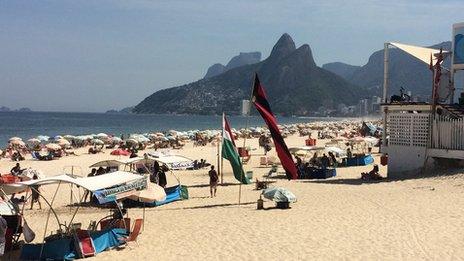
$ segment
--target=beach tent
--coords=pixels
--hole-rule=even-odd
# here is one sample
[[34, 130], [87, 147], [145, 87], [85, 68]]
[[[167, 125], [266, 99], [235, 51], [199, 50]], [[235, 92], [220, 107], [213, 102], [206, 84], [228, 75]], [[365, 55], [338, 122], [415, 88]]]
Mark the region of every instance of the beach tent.
[[148, 157], [152, 159], [156, 160], [166, 165], [171, 169], [174, 170], [189, 169], [193, 168], [193, 160], [184, 156], [180, 155], [172, 155], [154, 151], [156, 152], [151, 152], [147, 153]]
[[102, 160], [104, 161], [100, 161], [89, 166], [89, 168], [109, 167], [112, 168], [118, 167], [121, 165], [127, 164], [126, 163], [126, 162], [122, 160]]
[[[35, 185], [45, 185], [63, 183], [69, 183], [81, 187], [94, 193], [101, 204], [110, 202], [119, 199], [132, 196], [139, 194], [138, 191], [146, 189], [148, 182], [146, 177], [131, 173], [122, 171], [114, 172], [91, 177], [76, 177], [66, 174], [59, 175], [36, 180], [32, 180], [11, 184], [3, 184], [2, 187], [6, 194], [18, 193], [24, 191], [29, 187]], [[160, 198], [158, 194], [154, 193], [151, 195], [144, 193], [144, 199], [150, 202]]]

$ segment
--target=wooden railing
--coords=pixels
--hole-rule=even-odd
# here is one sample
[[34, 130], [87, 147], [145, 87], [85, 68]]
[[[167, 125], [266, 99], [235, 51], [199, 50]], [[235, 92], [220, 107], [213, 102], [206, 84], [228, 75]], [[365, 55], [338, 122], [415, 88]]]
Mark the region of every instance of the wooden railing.
[[432, 120], [433, 124], [432, 141], [431, 147], [435, 149], [461, 150], [464, 150], [464, 119], [450, 119], [446, 117], [441, 116], [437, 116]]

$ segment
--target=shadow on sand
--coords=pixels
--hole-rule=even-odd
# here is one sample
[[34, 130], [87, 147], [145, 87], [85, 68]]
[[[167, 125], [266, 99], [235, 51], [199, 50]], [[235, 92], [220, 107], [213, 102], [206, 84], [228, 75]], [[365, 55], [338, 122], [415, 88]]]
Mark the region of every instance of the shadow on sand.
[[408, 175], [404, 177], [398, 178], [385, 178], [381, 180], [363, 180], [360, 178], [348, 178], [336, 179], [338, 178], [330, 179], [317, 179], [299, 180], [299, 182], [304, 183], [324, 184], [347, 185], [354, 185], [373, 184], [402, 181], [418, 179], [437, 178], [441, 178], [452, 177], [456, 175], [463, 174], [464, 169], [460, 168], [452, 169], [443, 169], [435, 168], [428, 171], [424, 173], [420, 173], [415, 175]]

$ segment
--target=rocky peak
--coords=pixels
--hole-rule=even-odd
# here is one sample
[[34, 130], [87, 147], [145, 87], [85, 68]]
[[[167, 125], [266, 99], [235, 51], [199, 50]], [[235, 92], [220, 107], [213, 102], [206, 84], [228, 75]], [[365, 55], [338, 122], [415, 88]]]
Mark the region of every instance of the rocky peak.
[[240, 52], [240, 54], [236, 56], [235, 56], [228, 62], [226, 66], [223, 65], [219, 63], [217, 63], [208, 68], [208, 70], [204, 78], [210, 78], [223, 73], [234, 68], [246, 65], [253, 64], [257, 63], [261, 61], [261, 53], [259, 52]]
[[269, 57], [269, 59], [276, 60], [281, 59], [290, 54], [297, 49], [294, 42], [290, 35], [286, 33], [284, 33], [279, 39], [275, 45], [274, 46]]

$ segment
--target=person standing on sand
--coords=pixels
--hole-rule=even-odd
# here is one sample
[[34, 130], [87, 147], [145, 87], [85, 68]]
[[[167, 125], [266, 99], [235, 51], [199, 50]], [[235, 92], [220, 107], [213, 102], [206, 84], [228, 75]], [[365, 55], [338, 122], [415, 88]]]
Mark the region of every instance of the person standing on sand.
[[[39, 206], [39, 209], [41, 209], [41, 205], [39, 197], [39, 185], [32, 185], [31, 187], [32, 193], [31, 204], [30, 211], [31, 209], [32, 211], [34, 202], [37, 202]], [[34, 180], [37, 180], [38, 178], [36, 174], [35, 173], [32, 179]]]
[[[211, 197], [216, 196], [217, 187], [218, 181], [218, 175], [214, 168], [214, 165], [211, 165], [211, 169], [208, 174], [209, 174], [210, 180], [210, 191]], [[214, 190], [214, 194], [213, 192]]]

